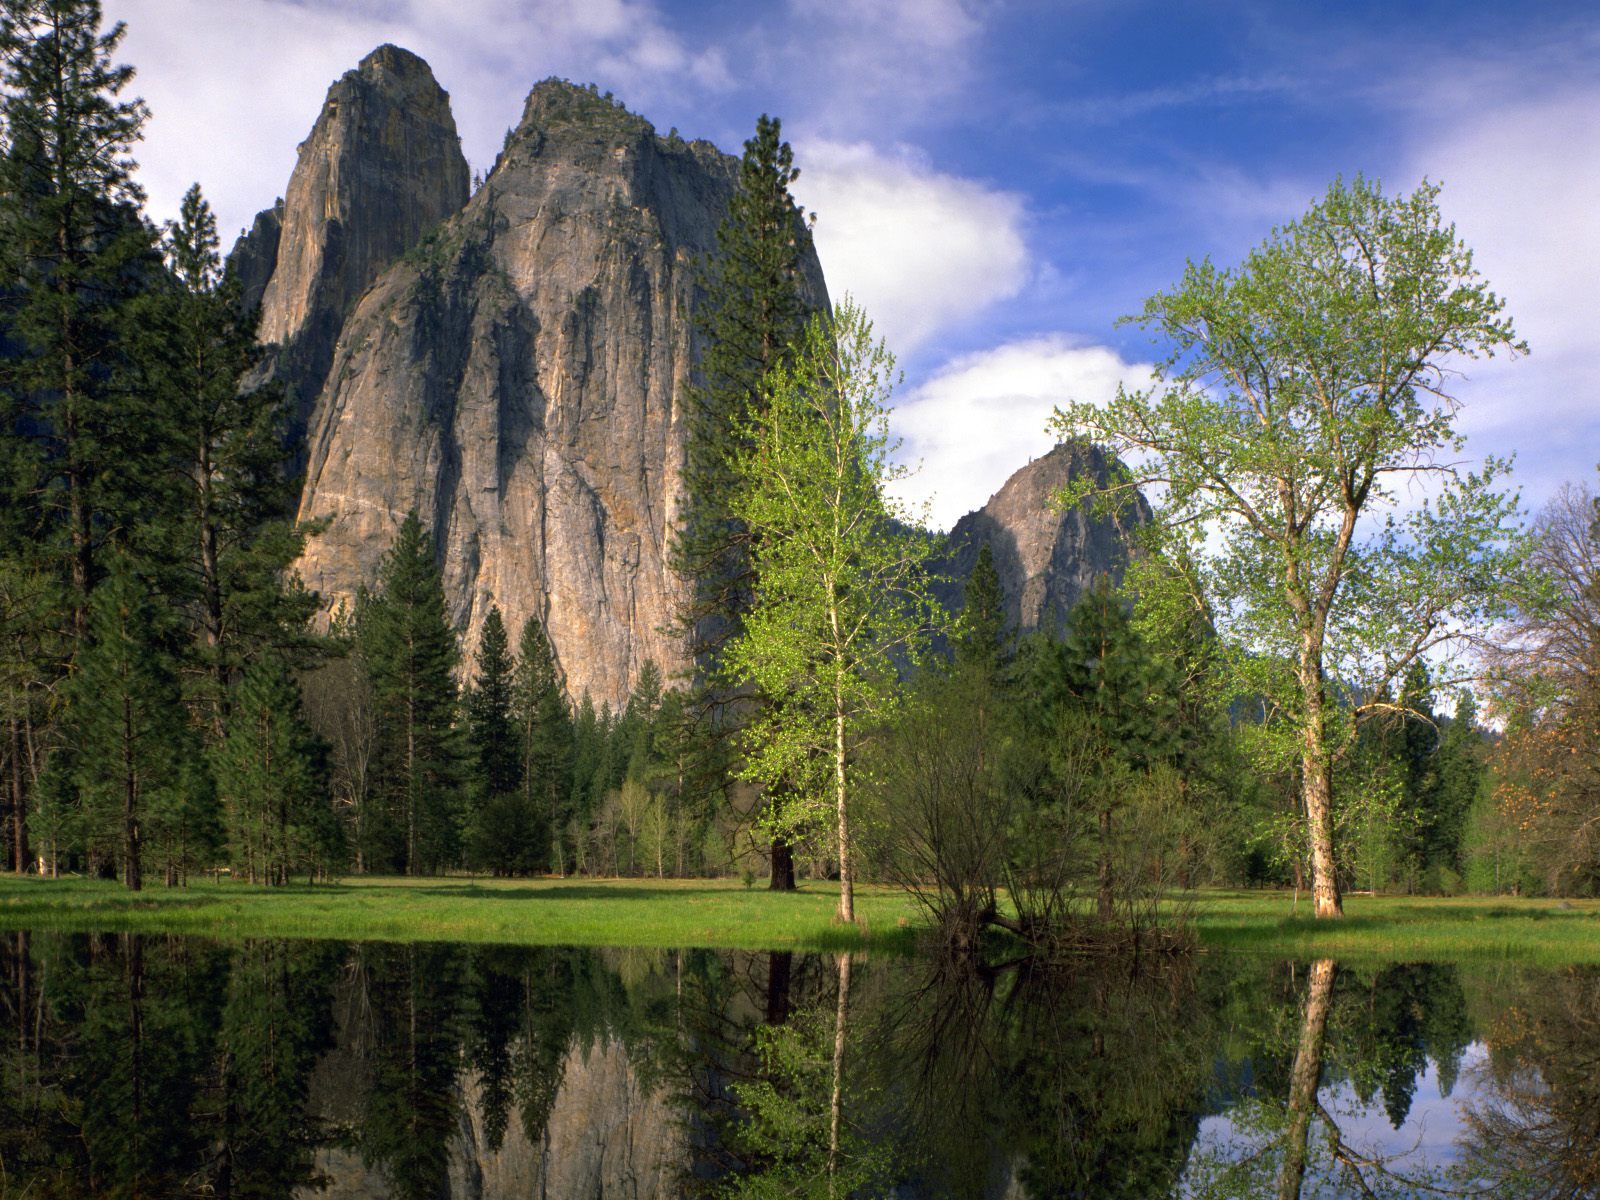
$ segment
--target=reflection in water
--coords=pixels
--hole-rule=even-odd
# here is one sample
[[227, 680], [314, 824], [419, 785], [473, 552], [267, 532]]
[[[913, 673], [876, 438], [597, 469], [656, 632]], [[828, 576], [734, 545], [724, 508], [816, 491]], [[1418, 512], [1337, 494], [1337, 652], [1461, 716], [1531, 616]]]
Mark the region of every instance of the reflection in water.
[[1151, 1198], [1485, 1196], [1560, 1198], [1600, 1195], [1600, 972], [1398, 966], [1375, 969], [1223, 958], [1005, 965], [833, 956], [254, 941], [228, 946], [175, 937], [0, 935], [0, 1194], [235, 1197], [810, 1196]]

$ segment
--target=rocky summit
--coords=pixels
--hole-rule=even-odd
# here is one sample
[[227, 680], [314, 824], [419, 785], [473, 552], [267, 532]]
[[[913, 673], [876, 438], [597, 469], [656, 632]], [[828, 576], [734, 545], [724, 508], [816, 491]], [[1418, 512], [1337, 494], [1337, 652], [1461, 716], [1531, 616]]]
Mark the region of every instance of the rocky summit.
[[[682, 644], [669, 630], [684, 587], [668, 566], [687, 437], [683, 397], [697, 358], [694, 312], [697, 266], [709, 256], [736, 185], [738, 161], [709, 143], [666, 136], [595, 89], [552, 79], [536, 85], [491, 172], [472, 195], [447, 95], [415, 54], [385, 45], [333, 85], [281, 202], [259, 216], [231, 256], [248, 300], [260, 297], [262, 339], [276, 346], [270, 368], [300, 398], [297, 458], [306, 470], [299, 517], [318, 523], [298, 570], [331, 609], [374, 581], [383, 555], [408, 509], [418, 511], [439, 552], [451, 614], [472, 648], [490, 605], [498, 605], [514, 635], [530, 614], [543, 619], [570, 694], [620, 705], [647, 660], [671, 676], [685, 667]], [[955, 531], [953, 568], [964, 574], [980, 540], [992, 541], [1012, 612], [1026, 628], [1067, 607], [1097, 572], [1119, 570], [1123, 546], [1113, 527], [1049, 510], [1048, 493], [1077, 465], [1094, 465], [1093, 451], [1062, 449], [1026, 468]], [[829, 303], [821, 266], [809, 249], [803, 266], [809, 303]]]
[[1003, 593], [1009, 624], [1023, 633], [1041, 629], [1059, 632], [1073, 606], [1100, 576], [1119, 581], [1128, 558], [1128, 532], [1152, 519], [1148, 503], [1137, 493], [1112, 516], [1098, 516], [1084, 506], [1061, 512], [1052, 501], [1067, 485], [1087, 476], [1106, 484], [1113, 461], [1105, 452], [1094, 446], [1062, 444], [1015, 472], [982, 508], [961, 518], [950, 532], [948, 556], [940, 563], [946, 579], [940, 599], [957, 612], [964, 603], [964, 586], [983, 544], [989, 545]]

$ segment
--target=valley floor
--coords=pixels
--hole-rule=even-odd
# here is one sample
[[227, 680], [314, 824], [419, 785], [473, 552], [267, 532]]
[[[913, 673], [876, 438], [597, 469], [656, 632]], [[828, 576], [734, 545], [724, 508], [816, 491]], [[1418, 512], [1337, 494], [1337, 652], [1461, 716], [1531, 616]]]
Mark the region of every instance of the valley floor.
[[[791, 895], [727, 880], [587, 879], [490, 880], [459, 877], [416, 879], [353, 876], [335, 884], [273, 888], [206, 879], [177, 890], [155, 886], [133, 895], [116, 883], [76, 878], [53, 880], [0, 874], [0, 930], [167, 932], [215, 937], [311, 937], [355, 940], [832, 950], [859, 949], [912, 950], [923, 917], [908, 898], [894, 889], [868, 886], [857, 888], [858, 928], [835, 924], [836, 887], [810, 882]], [[1202, 891], [1192, 901], [1203, 947], [1293, 958], [1416, 960], [1514, 959], [1560, 963], [1600, 962], [1600, 903], [1505, 898], [1347, 897], [1344, 922], [1315, 922], [1307, 898], [1276, 891]]]

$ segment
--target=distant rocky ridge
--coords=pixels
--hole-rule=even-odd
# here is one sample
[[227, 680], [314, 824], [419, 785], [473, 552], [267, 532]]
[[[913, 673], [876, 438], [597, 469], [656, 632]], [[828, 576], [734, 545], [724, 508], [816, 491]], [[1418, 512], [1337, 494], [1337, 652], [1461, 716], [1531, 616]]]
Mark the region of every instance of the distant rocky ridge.
[[[384, 45], [333, 85], [280, 203], [260, 215], [230, 256], [248, 300], [260, 297], [262, 340], [277, 344], [269, 369], [297, 395], [301, 428], [296, 457], [307, 467], [299, 515], [324, 522], [298, 567], [331, 608], [371, 582], [404, 513], [415, 507], [439, 550], [451, 615], [472, 647], [490, 605], [498, 605], [514, 635], [529, 614], [543, 619], [571, 694], [619, 705], [649, 659], [670, 675], [685, 667], [681, 642], [668, 632], [684, 587], [667, 565], [686, 443], [683, 394], [695, 360], [696, 263], [710, 254], [737, 180], [737, 160], [708, 143], [658, 136], [649, 123], [591, 89], [551, 79], [536, 86], [488, 177], [472, 196], [447, 96], [415, 54]], [[1043, 502], [1062, 472], [1095, 464], [1094, 451], [1057, 452], [1021, 471], [984, 509], [956, 526], [953, 568], [964, 573], [981, 539], [993, 541], [1008, 599], [1025, 628], [1065, 611], [1095, 572], [1120, 569], [1120, 542], [1113, 528], [1050, 512]], [[828, 304], [821, 266], [808, 246], [804, 266], [808, 302]]]
[[1072, 608], [1100, 576], [1119, 581], [1127, 561], [1129, 531], [1149, 521], [1152, 514], [1142, 495], [1136, 495], [1114, 519], [1096, 516], [1082, 506], [1064, 513], [1053, 507], [1053, 497], [1084, 475], [1106, 484], [1112, 463], [1109, 454], [1094, 446], [1062, 443], [1014, 473], [984, 507], [961, 518], [949, 533], [949, 551], [939, 565], [948, 582], [942, 585], [940, 598], [954, 612], [964, 605], [965, 582], [983, 545], [989, 544], [1004, 596], [1009, 624], [1023, 633], [1043, 628], [1058, 632]]

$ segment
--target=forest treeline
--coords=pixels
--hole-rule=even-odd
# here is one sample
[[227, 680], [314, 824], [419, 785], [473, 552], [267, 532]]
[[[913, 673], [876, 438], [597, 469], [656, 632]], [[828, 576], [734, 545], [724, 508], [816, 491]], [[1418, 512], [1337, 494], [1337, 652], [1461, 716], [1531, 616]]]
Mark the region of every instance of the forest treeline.
[[[1165, 893], [1204, 884], [1295, 884], [1332, 915], [1344, 889], [1588, 893], [1600, 889], [1597, 696], [1600, 530], [1591, 493], [1574, 488], [1525, 529], [1492, 461], [1476, 476], [1441, 467], [1436, 501], [1382, 518], [1389, 477], [1461, 447], [1438, 353], [1523, 348], [1425, 186], [1407, 197], [1344, 182], [1230, 273], [1200, 263], [1139, 317], [1174, 344], [1155, 387], [1101, 410], [1067, 405], [1054, 427], [1160, 466], [1165, 489], [1152, 522], [1123, 526], [1134, 553], [1124, 578], [1096, 585], [1057, 629], [1017, 636], [986, 549], [954, 617], [931, 600], [935, 544], [890, 497], [901, 470], [888, 426], [894, 359], [850, 300], [813, 312], [800, 281], [810, 226], [788, 191], [798, 172], [777, 120], [760, 118], [702, 284], [681, 520], [672, 543], [692, 678], [669, 678], [647, 663], [620, 711], [570, 695], [540, 622], [509, 631], [494, 611], [469, 655], [447, 611], [436, 549], [414, 512], [401, 526], [374, 583], [324, 628], [292, 568], [313, 528], [296, 522], [288, 395], [273, 381], [198, 185], [164, 228], [148, 219], [130, 155], [147, 116], [93, 0], [5, 0], [0, 16], [0, 755], [6, 860], [15, 871], [74, 871], [175, 884], [212, 869], [268, 884], [345, 872], [764, 876], [779, 889], [806, 875], [839, 879], [843, 920], [855, 878], [897, 881], [923, 898], [959, 942], [996, 923], [1027, 936], [1084, 913], [1138, 927]], [[1400, 348], [1380, 363], [1330, 361], [1325, 320]], [[1126, 468], [1102, 488], [1070, 490], [1057, 501], [1123, 517], [1140, 474]], [[1286, 323], [1287, 278], [1330, 289]], [[1223, 321], [1236, 340], [1197, 345], [1187, 330]], [[1374, 284], [1339, 290], [1347, 267]]]

